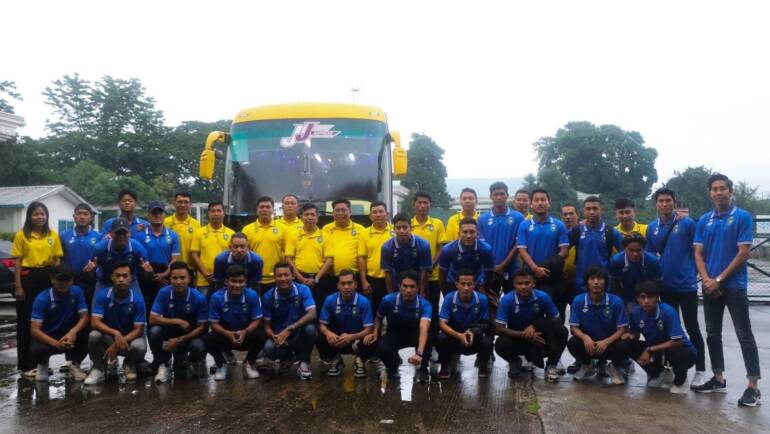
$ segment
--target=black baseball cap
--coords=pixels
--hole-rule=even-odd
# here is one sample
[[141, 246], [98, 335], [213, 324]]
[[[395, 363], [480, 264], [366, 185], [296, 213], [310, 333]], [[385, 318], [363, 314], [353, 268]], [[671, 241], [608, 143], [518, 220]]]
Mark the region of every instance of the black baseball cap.
[[131, 225], [130, 224], [126, 219], [122, 218], [117, 218], [113, 223], [111, 227], [111, 232], [115, 233], [119, 231], [123, 231], [130, 232]]
[[61, 264], [52, 268], [50, 273], [51, 277], [58, 281], [69, 281], [74, 280], [74, 273], [72, 269], [66, 264]]
[[158, 210], [165, 211], [165, 206], [162, 202], [158, 201], [153, 201], [148, 204], [147, 208], [147, 212], [149, 213], [153, 213], [153, 211]]

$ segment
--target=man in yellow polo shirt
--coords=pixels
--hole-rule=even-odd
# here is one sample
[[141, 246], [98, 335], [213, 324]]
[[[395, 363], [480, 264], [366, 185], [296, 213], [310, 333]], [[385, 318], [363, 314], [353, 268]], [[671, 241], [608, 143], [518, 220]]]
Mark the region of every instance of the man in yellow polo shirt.
[[[324, 226], [322, 230], [324, 238], [330, 245], [326, 252], [327, 257], [333, 258], [333, 275], [338, 277], [341, 270], [346, 269], [350, 269], [355, 272], [357, 287], [361, 287], [360, 279], [358, 275], [359, 269], [358, 255], [360, 239], [365, 229], [362, 225], [356, 223], [351, 220], [351, 203], [346, 199], [337, 199], [332, 204], [334, 221]], [[336, 291], [336, 285], [325, 290], [333, 292]]]
[[631, 200], [626, 198], [616, 199], [615, 206], [615, 216], [619, 223], [615, 228], [625, 237], [635, 231], [643, 236], [646, 236], [647, 225], [639, 223], [635, 221], [635, 203]]
[[303, 228], [303, 222], [297, 213], [298, 207], [298, 197], [292, 194], [290, 194], [283, 197], [282, 202], [282, 217], [275, 219], [276, 223], [286, 231], [289, 238], [295, 234], [301, 232]]
[[192, 203], [191, 194], [187, 192], [177, 192], [174, 197], [174, 201], [175, 213], [165, 218], [163, 222], [165, 227], [176, 232], [179, 238], [180, 250], [180, 259], [192, 267], [196, 267], [190, 256], [190, 246], [196, 230], [201, 228], [199, 221], [189, 215]]
[[301, 209], [301, 218], [304, 225], [289, 238], [285, 253], [286, 259], [294, 268], [295, 280], [310, 287], [316, 306], [322, 306], [326, 296], [325, 288], [334, 283], [326, 280], [333, 264], [332, 258], [325, 255], [329, 244], [326, 241], [321, 230], [317, 225], [318, 217], [317, 205], [310, 203], [305, 203]]
[[208, 204], [207, 212], [209, 224], [194, 231], [190, 246], [190, 256], [197, 272], [196, 283], [197, 289], [209, 298], [215, 289], [214, 264], [216, 256], [229, 248], [231, 238], [235, 232], [223, 224], [225, 212], [223, 202], [212, 202]]
[[365, 229], [360, 239], [358, 251], [359, 261], [359, 275], [362, 283], [360, 291], [370, 299], [374, 312], [379, 305], [379, 301], [388, 293], [385, 278], [385, 273], [381, 268], [381, 250], [384, 243], [394, 236], [392, 225], [388, 221], [388, 213], [385, 202], [375, 201], [370, 206], [370, 214], [371, 226]]
[[459, 222], [466, 218], [471, 218], [477, 221], [479, 214], [476, 210], [476, 207], [478, 203], [477, 193], [474, 189], [466, 187], [462, 189], [460, 196], [461, 211], [450, 217], [447, 223], [446, 230], [446, 243], [459, 239]]
[[257, 220], [244, 227], [242, 231], [249, 240], [249, 245], [250, 249], [261, 257], [264, 262], [262, 277], [260, 288], [260, 292], [264, 293], [274, 285], [275, 281], [273, 269], [275, 264], [284, 261], [284, 253], [287, 242], [287, 230], [276, 223], [273, 218], [274, 202], [272, 198], [263, 196], [257, 199]]

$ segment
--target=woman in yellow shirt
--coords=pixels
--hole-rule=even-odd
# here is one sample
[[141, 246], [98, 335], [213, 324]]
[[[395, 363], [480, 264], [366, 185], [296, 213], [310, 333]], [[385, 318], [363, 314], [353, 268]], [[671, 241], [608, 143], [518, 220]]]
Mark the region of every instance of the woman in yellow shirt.
[[58, 234], [49, 228], [49, 213], [47, 208], [42, 202], [32, 202], [27, 209], [26, 218], [23, 228], [15, 234], [12, 247], [12, 255], [15, 260], [15, 287], [17, 330], [17, 345], [18, 367], [24, 377], [35, 377], [35, 365], [31, 357], [30, 350], [31, 333], [30, 335], [32, 304], [39, 293], [50, 287], [49, 268], [58, 265], [63, 254], [62, 248]]

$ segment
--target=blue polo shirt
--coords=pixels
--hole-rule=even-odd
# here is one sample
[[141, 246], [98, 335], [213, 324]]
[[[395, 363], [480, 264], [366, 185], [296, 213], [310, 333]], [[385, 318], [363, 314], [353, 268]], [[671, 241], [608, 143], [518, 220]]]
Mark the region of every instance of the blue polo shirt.
[[[668, 292], [680, 293], [697, 291], [697, 271], [694, 260], [693, 251], [693, 243], [696, 227], [696, 223], [689, 217], [676, 217], [672, 220], [663, 224], [659, 218], [648, 224], [646, 235], [647, 241], [646, 250], [658, 256], [660, 261], [664, 290]], [[669, 231], [670, 231], [663, 254], [660, 256], [660, 249], [664, 239]]]
[[160, 235], [156, 235], [150, 229], [148, 225], [144, 231], [137, 234], [133, 237], [144, 247], [148, 255], [148, 262], [155, 264], [162, 264], [169, 265], [172, 259], [172, 255], [180, 255], [180, 247], [179, 238], [176, 232], [164, 227]]
[[[481, 214], [477, 220], [479, 235], [480, 239], [488, 243], [491, 247], [494, 265], [502, 263], [509, 253], [516, 245], [516, 239], [520, 223], [524, 221], [524, 217], [520, 212], [506, 207], [506, 211], [498, 215], [491, 209]], [[511, 275], [515, 272], [518, 265], [516, 260], [511, 260], [505, 271]]]
[[440, 269], [447, 271], [446, 281], [454, 286], [457, 278], [457, 271], [466, 268], [471, 270], [476, 276], [476, 281], [477, 285], [483, 284], [485, 277], [485, 272], [492, 271], [495, 264], [491, 246], [484, 241], [478, 240], [471, 248], [463, 246], [460, 240], [455, 240], [443, 247], [439, 253], [438, 262]]
[[697, 356], [697, 351], [683, 331], [680, 321], [679, 314], [674, 308], [667, 304], [663, 303], [659, 303], [656, 309], [652, 314], [648, 314], [638, 305], [634, 306], [629, 315], [629, 326], [631, 331], [636, 334], [641, 334], [645, 339], [648, 346], [657, 345], [672, 340], [681, 340], [682, 346], [686, 348]]
[[[147, 221], [138, 217], [134, 216], [130, 224], [130, 231], [132, 237], [138, 234], [143, 231], [147, 227], [151, 224]], [[104, 224], [102, 228], [102, 236], [107, 237], [111, 230], [112, 224], [120, 217], [114, 217], [107, 220]]]
[[95, 245], [103, 239], [102, 235], [98, 232], [89, 227], [87, 232], [81, 235], [74, 228], [66, 230], [59, 234], [64, 254], [63, 262], [71, 267], [74, 272], [81, 272], [86, 265], [94, 256]]
[[[608, 268], [611, 252], [607, 250], [606, 233], [607, 224], [603, 222], [596, 228], [592, 228], [581, 222], [577, 227], [580, 234], [580, 239], [577, 251], [575, 263], [576, 267], [575, 284], [578, 291], [583, 292], [587, 291], [583, 276], [587, 269], [594, 265], [598, 265], [606, 269]], [[613, 239], [611, 244], [618, 252], [623, 250], [621, 243], [622, 236], [617, 229], [611, 228], [611, 232]]]
[[445, 322], [454, 330], [461, 333], [467, 331], [471, 326], [481, 324], [486, 325], [489, 321], [489, 305], [487, 297], [483, 294], [474, 290], [470, 302], [466, 304], [460, 299], [459, 292], [456, 290], [447, 294], [444, 298], [439, 314], [439, 320]]
[[102, 318], [102, 321], [109, 327], [118, 330], [124, 335], [129, 333], [133, 330], [134, 326], [139, 324], [144, 325], [146, 322], [146, 309], [144, 300], [141, 293], [129, 288], [128, 293], [124, 298], [118, 299], [112, 287], [106, 287], [97, 292], [93, 300], [92, 307], [92, 316]]
[[648, 252], [643, 252], [641, 260], [635, 263], [628, 261], [625, 251], [613, 255], [610, 262], [609, 273], [611, 278], [620, 281], [621, 291], [618, 295], [622, 297], [625, 302], [635, 301], [636, 297], [635, 292], [637, 284], [643, 281], [649, 280], [658, 281], [661, 279], [661, 270], [660, 263], [656, 255]]
[[96, 275], [98, 280], [103, 283], [111, 284], [111, 276], [113, 269], [116, 264], [126, 262], [131, 264], [132, 272], [132, 281], [135, 281], [141, 270], [142, 261], [147, 261], [147, 251], [139, 242], [134, 239], [129, 239], [127, 244], [121, 252], [116, 251], [113, 245], [113, 240], [109, 238], [101, 241], [97, 244], [94, 250], [94, 256], [97, 264]]
[[381, 248], [380, 267], [383, 271], [387, 271], [396, 277], [405, 270], [426, 271], [430, 272], [432, 269], [432, 257], [429, 243], [424, 239], [415, 235], [411, 235], [410, 241], [400, 246], [395, 236], [384, 243]]
[[77, 286], [71, 286], [67, 293], [62, 294], [51, 288], [38, 294], [33, 303], [31, 317], [32, 322], [36, 322], [41, 323], [41, 331], [47, 335], [55, 339], [59, 339], [72, 329], [79, 320], [82, 313], [87, 313], [88, 309], [82, 289]]
[[[725, 269], [738, 253], [738, 246], [744, 244], [751, 245], [753, 241], [752, 224], [753, 226], [751, 215], [745, 210], [733, 206], [724, 214], [720, 215], [714, 210], [702, 216], [697, 225], [693, 245], [703, 245], [703, 254], [709, 276], [714, 278]], [[747, 289], [747, 282], [748, 272], [746, 261], [730, 276], [719, 284], [722, 288]]]
[[407, 304], [403, 302], [399, 291], [387, 295], [382, 299], [378, 308], [377, 316], [380, 318], [386, 318], [387, 322], [388, 332], [405, 333], [409, 334], [418, 332], [420, 321], [424, 319], [430, 320], [432, 313], [432, 306], [426, 299], [419, 295], [416, 295], [414, 300]]
[[333, 332], [338, 335], [343, 333], [352, 334], [359, 333], [366, 327], [374, 326], [373, 317], [370, 301], [366, 297], [356, 292], [352, 301], [345, 301], [340, 293], [338, 292], [328, 296], [325, 300], [321, 309], [319, 317], [319, 322], [327, 327]]
[[624, 303], [621, 298], [613, 294], [607, 293], [600, 303], [596, 304], [592, 301], [588, 293], [584, 293], [576, 296], [571, 304], [570, 325], [578, 328], [594, 340], [601, 340], [607, 338], [617, 331], [618, 328], [622, 328], [628, 326]]
[[208, 318], [211, 323], [219, 323], [225, 330], [234, 331], [242, 330], [246, 329], [251, 322], [263, 317], [263, 311], [260, 297], [257, 292], [250, 288], [245, 288], [239, 297], [234, 297], [230, 295], [226, 287], [215, 292], [211, 297], [208, 313]]
[[171, 319], [182, 319], [188, 322], [191, 326], [202, 323], [207, 323], [209, 314], [208, 312], [209, 306], [206, 297], [196, 289], [192, 288], [188, 288], [181, 296], [176, 294], [172, 286], [168, 285], [160, 289], [154, 301], [151, 312], [164, 318]]
[[223, 251], [215, 257], [214, 264], [214, 275], [215, 281], [221, 285], [225, 282], [227, 268], [231, 265], [240, 265], [246, 269], [248, 285], [255, 286], [261, 282], [263, 266], [264, 262], [260, 256], [253, 252], [249, 251], [243, 261], [237, 261], [233, 256], [230, 251]]
[[523, 330], [531, 324], [535, 320], [541, 318], [557, 318], [560, 316], [559, 311], [549, 295], [542, 291], [535, 289], [530, 297], [525, 300], [519, 297], [515, 290], [511, 291], [502, 298], [496, 316], [496, 322], [507, 327], [507, 328], [519, 331]]
[[264, 319], [270, 321], [272, 328], [275, 333], [279, 333], [284, 330], [287, 326], [295, 322], [304, 315], [309, 310], [316, 307], [310, 289], [305, 285], [294, 282], [287, 297], [280, 293], [277, 286], [269, 290], [263, 297]]
[[541, 265], [559, 252], [561, 246], [569, 246], [568, 232], [566, 226], [559, 220], [549, 216], [544, 221], [538, 221], [536, 216], [522, 222], [518, 230], [517, 243], [517, 247], [526, 249], [528, 253], [536, 264]]

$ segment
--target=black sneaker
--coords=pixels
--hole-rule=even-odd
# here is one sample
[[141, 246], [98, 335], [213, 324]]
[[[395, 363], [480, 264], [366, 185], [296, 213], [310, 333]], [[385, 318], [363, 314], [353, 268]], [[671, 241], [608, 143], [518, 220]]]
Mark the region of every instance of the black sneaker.
[[580, 369], [581, 365], [580, 363], [576, 361], [572, 364], [568, 366], [566, 371], [570, 374], [574, 374]]
[[695, 392], [702, 393], [727, 393], [726, 384], [726, 380], [723, 379], [721, 383], [713, 377], [705, 383], [699, 386], [694, 386], [690, 388]]
[[426, 368], [420, 368], [417, 373], [417, 383], [426, 384], [430, 382], [430, 373], [428, 369]]
[[738, 406], [745, 406], [754, 407], [761, 404], [761, 394], [759, 390], [756, 390], [750, 387], [748, 387], [744, 392], [742, 396], [738, 401]]
[[514, 357], [513, 361], [509, 363], [509, 367], [508, 372], [507, 374], [509, 378], [516, 378], [520, 375], [522, 371], [521, 366], [521, 362], [519, 358], [518, 357]]

